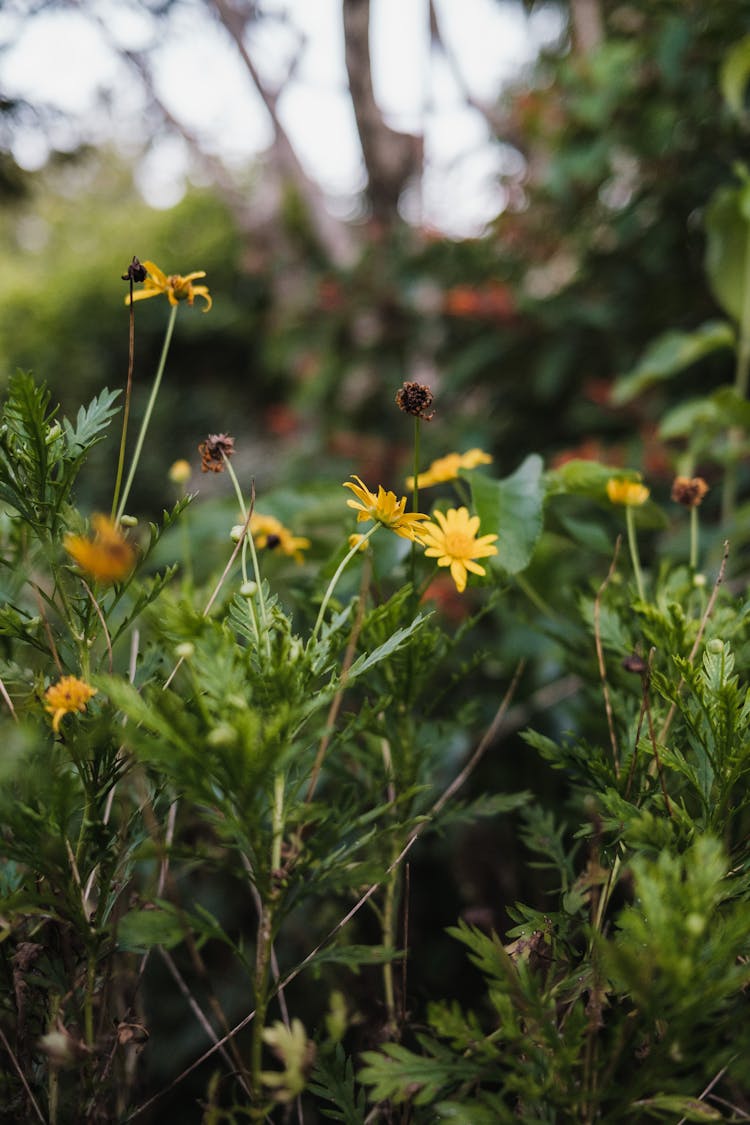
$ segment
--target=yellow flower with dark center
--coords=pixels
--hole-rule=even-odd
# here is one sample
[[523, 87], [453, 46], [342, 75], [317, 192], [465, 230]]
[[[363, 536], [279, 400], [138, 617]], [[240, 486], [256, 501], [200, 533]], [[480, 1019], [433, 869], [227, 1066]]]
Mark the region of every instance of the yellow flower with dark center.
[[88, 701], [97, 693], [97, 689], [93, 688], [83, 681], [73, 676], [63, 676], [57, 683], [49, 687], [45, 693], [45, 710], [52, 715], [52, 725], [54, 732], [58, 733], [61, 720], [66, 714], [76, 712], [83, 712], [86, 708]]
[[94, 538], [68, 534], [64, 537], [63, 546], [82, 569], [97, 580], [106, 583], [116, 582], [126, 577], [132, 570], [135, 564], [135, 551], [123, 534], [119, 524], [103, 514], [95, 514], [91, 520], [95, 533]]
[[420, 522], [429, 518], [423, 513], [405, 513], [407, 499], [403, 496], [399, 501], [394, 492], [385, 490], [379, 485], [377, 496], [369, 490], [358, 476], [353, 475], [352, 479], [358, 483], [344, 482], [344, 486], [350, 489], [358, 499], [347, 499], [347, 505], [358, 511], [357, 522], [375, 520], [401, 537], [420, 542]]
[[[419, 474], [417, 481], [419, 489], [424, 488], [456, 479], [460, 469], [472, 470], [481, 464], [489, 464], [493, 460], [492, 456], [477, 448], [473, 448], [463, 454], [451, 453], [432, 462], [426, 471]], [[414, 476], [409, 476], [406, 481], [406, 487], [410, 489], [414, 488]]]
[[446, 514], [439, 511], [434, 512], [436, 522], [425, 523], [419, 530], [420, 538], [425, 548], [425, 556], [437, 558], [437, 566], [449, 568], [459, 594], [465, 590], [468, 571], [485, 576], [486, 570], [474, 560], [498, 554], [494, 542], [499, 538], [495, 533], [477, 537], [480, 521], [478, 516], [471, 516], [465, 506], [457, 509], [449, 509]]
[[649, 498], [650, 492], [648, 488], [640, 482], [620, 477], [613, 477], [608, 480], [606, 488], [608, 498], [614, 504], [629, 507], [635, 507], [643, 505]]
[[310, 547], [310, 540], [304, 537], [294, 536], [276, 517], [253, 513], [250, 522], [250, 529], [256, 546], [260, 549], [274, 550], [294, 559], [298, 564], [304, 561], [302, 551]]
[[[131, 294], [133, 302], [165, 294], [170, 304], [174, 306], [185, 300], [192, 307], [195, 297], [200, 297], [207, 303], [204, 312], [211, 308], [213, 302], [206, 285], [193, 285], [193, 281], [206, 276], [205, 271], [196, 271], [184, 276], [179, 274], [167, 275], [153, 262], [146, 260], [142, 264], [148, 272], [143, 288]], [[126, 306], [130, 304], [130, 294], [125, 299]]]

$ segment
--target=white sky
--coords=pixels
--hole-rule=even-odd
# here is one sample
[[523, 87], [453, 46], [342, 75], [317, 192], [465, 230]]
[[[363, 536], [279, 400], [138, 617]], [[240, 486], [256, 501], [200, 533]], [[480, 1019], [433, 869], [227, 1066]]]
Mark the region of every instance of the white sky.
[[[63, 115], [51, 138], [59, 149], [74, 146], [81, 132], [94, 141], [113, 138], [128, 151], [139, 152], [150, 139], [139, 84], [111, 44], [136, 51], [152, 48], [158, 93], [170, 111], [230, 166], [242, 167], [271, 142], [268, 117], [233, 45], [198, 0], [180, 0], [154, 44], [154, 23], [135, 0], [81, 0], [77, 9], [29, 16], [30, 0], [4, 0], [0, 22], [0, 92], [57, 107]], [[474, 234], [500, 209], [502, 198], [495, 180], [504, 151], [490, 143], [482, 116], [466, 108], [447, 65], [429, 50], [427, 0], [373, 0], [371, 36], [375, 93], [393, 128], [424, 133], [427, 167], [420, 219], [454, 234]], [[352, 197], [363, 185], [362, 162], [346, 86], [340, 0], [264, 0], [262, 10], [289, 19], [264, 20], [246, 44], [264, 78], [282, 83], [290, 59], [299, 53], [300, 35], [304, 44], [294, 74], [280, 101], [280, 116], [306, 168], [332, 197]], [[517, 5], [496, 0], [437, 0], [444, 38], [449, 41], [473, 95], [489, 102], [533, 55], [539, 42], [559, 34], [560, 20], [554, 8], [542, 9], [530, 22]], [[190, 160], [180, 140], [158, 140], [140, 169], [139, 186], [150, 203], [166, 208], [179, 199]], [[40, 133], [27, 129], [17, 134], [13, 155], [26, 168], [40, 167], [47, 155], [47, 141]]]

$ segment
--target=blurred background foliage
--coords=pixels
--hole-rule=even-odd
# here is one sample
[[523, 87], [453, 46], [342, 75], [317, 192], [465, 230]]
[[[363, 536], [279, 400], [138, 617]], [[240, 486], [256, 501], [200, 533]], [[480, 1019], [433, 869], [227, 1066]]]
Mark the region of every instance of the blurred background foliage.
[[[505, 91], [489, 113], [497, 144], [514, 153], [504, 180], [505, 208], [479, 237], [458, 240], [408, 222], [395, 202], [390, 213], [372, 199], [372, 167], [358, 218], [346, 224], [353, 252], [344, 264], [329, 254], [296, 183], [285, 182], [273, 221], [253, 222], [254, 201], [263, 195], [264, 162], [235, 182], [233, 196], [211, 186], [192, 187], [171, 210], [153, 211], [138, 196], [131, 167], [116, 150], [86, 148], [54, 157], [33, 175], [14, 166], [8, 144], [0, 162], [0, 381], [20, 366], [47, 381], [68, 414], [104, 386], [123, 387], [127, 366], [126, 284], [119, 279], [135, 253], [172, 273], [204, 269], [215, 304], [209, 314], [181, 309], [155, 421], [131, 502], [132, 510], [151, 514], [175, 498], [166, 474], [173, 461], [186, 456], [197, 469], [197, 445], [210, 430], [235, 434], [239, 479], [255, 478], [260, 498], [277, 495], [277, 515], [298, 514], [308, 485], [321, 505], [350, 473], [401, 491], [409, 470], [411, 429], [392, 401], [405, 378], [429, 383], [436, 393], [436, 417], [423, 431], [424, 460], [477, 445], [494, 454], [496, 476], [507, 475], [534, 449], [552, 466], [577, 456], [641, 470], [659, 499], [667, 499], [680, 446], [659, 441], [656, 424], [670, 403], [732, 381], [733, 360], [726, 350], [706, 355], [680, 375], [621, 407], [611, 401], [612, 388], [655, 338], [670, 329], [692, 330], [719, 313], [705, 276], [705, 212], [715, 191], [733, 180], [734, 164], [748, 157], [748, 126], [723, 103], [718, 71], [728, 52], [750, 29], [750, 1], [644, 0], [560, 4], [568, 31]], [[544, 909], [544, 874], [530, 886], [522, 841], [507, 822], [480, 822], [419, 852], [413, 863], [412, 937], [426, 952], [412, 979], [414, 994], [472, 990], [461, 952], [437, 937], [460, 911], [471, 920], [506, 926], [504, 907], [519, 897]], [[553, 717], [535, 693], [562, 674], [561, 646], [593, 666], [590, 638], [560, 633], [553, 617], [532, 632], [523, 622], [540, 619], [527, 594], [511, 585], [505, 604], [488, 619], [468, 686], [456, 690], [456, 703], [478, 727], [492, 716], [503, 679], [521, 653], [532, 659], [514, 725], [533, 724], [553, 736], [592, 721], [587, 701], [568, 698], [561, 680]], [[618, 523], [612, 516], [612, 537], [581, 534], [577, 547], [548, 530], [528, 578], [556, 604], [574, 604], [593, 573], [604, 579]], [[569, 796], [564, 776], [540, 773], [532, 751], [511, 739], [510, 752], [486, 760], [472, 781], [473, 791], [533, 788], [540, 803], [563, 805]], [[167, 310], [162, 300], [137, 305], [134, 419], [139, 419], [161, 346]], [[100, 472], [88, 472], [84, 506], [108, 506], [116, 451], [110, 443], [98, 450]], [[199, 554], [218, 528], [233, 523], [229, 499], [223, 509], [189, 512]], [[458, 620], [472, 608], [444, 591], [437, 610]], [[304, 572], [289, 567], [289, 598], [304, 584]], [[2, 103], [5, 138], [20, 107]], [[201, 493], [215, 494], [222, 481], [192, 478]], [[571, 505], [567, 530], [580, 513]]]

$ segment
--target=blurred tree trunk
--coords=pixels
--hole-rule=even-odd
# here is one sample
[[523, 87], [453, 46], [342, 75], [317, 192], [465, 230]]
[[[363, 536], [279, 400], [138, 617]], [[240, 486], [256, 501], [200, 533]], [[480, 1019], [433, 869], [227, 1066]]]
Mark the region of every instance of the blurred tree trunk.
[[421, 175], [423, 166], [423, 137], [396, 131], [387, 125], [375, 98], [372, 77], [370, 45], [370, 0], [342, 0], [342, 8], [345, 45], [345, 61], [354, 113], [368, 178], [366, 193], [373, 220], [387, 229], [397, 220], [399, 199], [410, 180]]

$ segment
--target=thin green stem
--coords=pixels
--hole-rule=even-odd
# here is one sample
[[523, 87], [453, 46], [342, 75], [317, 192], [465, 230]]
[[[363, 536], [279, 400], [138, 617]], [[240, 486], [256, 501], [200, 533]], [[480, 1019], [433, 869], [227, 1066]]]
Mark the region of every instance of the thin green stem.
[[[246, 548], [250, 550], [255, 581], [257, 586], [258, 602], [261, 623], [266, 641], [266, 654], [269, 660], [271, 656], [270, 643], [265, 601], [257, 553], [252, 533], [249, 526], [244, 537], [242, 562], [243, 568], [243, 581], [247, 581], [246, 568]], [[227, 472], [233, 485], [242, 515], [243, 520], [247, 520], [248, 512], [237, 476], [229, 459], [226, 455], [222, 454]]]
[[694, 573], [698, 567], [698, 549], [699, 533], [698, 510], [697, 506], [693, 506], [690, 510], [690, 551], [689, 566]]
[[274, 777], [274, 796], [272, 826], [272, 851], [271, 864], [272, 872], [280, 870], [281, 865], [281, 853], [284, 825], [284, 796], [285, 788], [284, 777], [282, 771], [277, 771]]
[[552, 619], [557, 617], [555, 610], [550, 606], [532, 585], [520, 572], [513, 576], [515, 581], [518, 586], [536, 608], [544, 615]]
[[355, 544], [343, 558], [331, 580], [323, 598], [317, 619], [313, 628], [310, 639], [311, 641], [315, 639], [321, 627], [328, 604], [340, 577], [346, 567], [351, 560], [362, 548], [362, 544], [370, 539], [370, 538], [381, 525], [377, 521], [363, 536], [362, 541]]
[[[420, 445], [421, 432], [419, 416], [414, 417], [414, 455], [413, 478], [412, 509], [414, 513], [418, 512], [419, 492]], [[413, 539], [411, 544], [410, 575], [411, 587], [414, 594], [416, 586], [416, 562], [417, 542]]]
[[132, 383], [134, 363], [134, 318], [133, 279], [131, 275], [130, 283], [129, 332], [129, 347], [128, 366], [122, 428], [117, 470], [111, 510], [111, 520], [115, 519], [123, 473], [132, 390]]
[[625, 510], [626, 512], [626, 522], [629, 548], [634, 575], [639, 598], [641, 601], [645, 600], [643, 580], [639, 556], [635, 525], [634, 509], [632, 505], [627, 505]]
[[174, 328], [178, 306], [174, 305], [171, 309], [159, 363], [144, 416], [141, 425], [129, 472], [116, 513], [115, 519], [119, 521], [124, 513], [125, 509], [139, 461], [156, 400], [159, 391]]

